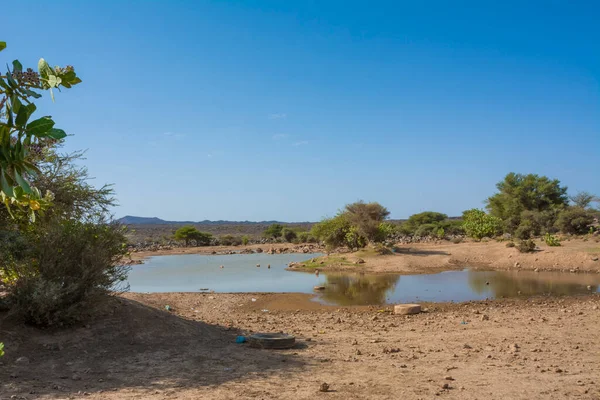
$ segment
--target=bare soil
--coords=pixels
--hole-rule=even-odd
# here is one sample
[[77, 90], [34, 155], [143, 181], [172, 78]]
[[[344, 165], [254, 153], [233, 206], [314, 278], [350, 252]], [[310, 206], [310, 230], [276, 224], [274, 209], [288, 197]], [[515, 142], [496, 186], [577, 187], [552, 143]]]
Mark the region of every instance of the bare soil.
[[[324, 306], [310, 301], [310, 296], [295, 294], [214, 294], [167, 293], [163, 294], [128, 294], [113, 300], [102, 317], [87, 326], [60, 330], [37, 330], [3, 318], [0, 322], [0, 338], [7, 347], [0, 365], [0, 399], [88, 398], [93, 399], [315, 399], [426, 399], [440, 397], [451, 399], [600, 399], [600, 348], [597, 335], [600, 324], [600, 296], [493, 301], [458, 304], [428, 304], [424, 313], [412, 316], [393, 315], [390, 308], [362, 307], [340, 308]], [[289, 350], [261, 350], [234, 343], [236, 335], [258, 332], [283, 331], [297, 336], [297, 346]], [[318, 391], [323, 382], [329, 383], [330, 392]], [[164, 310], [167, 303], [173, 311]]]
[[[307, 263], [294, 266], [294, 269], [315, 269], [341, 271], [354, 271], [358, 269], [363, 272], [376, 273], [397, 273], [401, 274], [432, 273], [449, 270], [463, 269], [467, 266], [474, 269], [495, 270], [528, 270], [600, 273], [600, 244], [595, 240], [573, 239], [568, 241], [564, 241], [560, 247], [550, 247], [541, 241], [537, 241], [537, 250], [531, 253], [521, 253], [514, 247], [506, 247], [506, 242], [491, 241], [487, 242], [465, 242], [456, 244], [446, 241], [435, 243], [422, 243], [396, 246], [396, 253], [388, 255], [381, 255], [371, 251], [362, 251], [344, 254], [334, 254], [318, 259], [316, 263]], [[359, 260], [365, 261], [359, 264]]]
[[[102, 399], [391, 399], [427, 399], [439, 397], [451, 399], [600, 399], [600, 346], [597, 341], [600, 324], [600, 294], [575, 297], [525, 298], [464, 303], [424, 304], [425, 312], [412, 316], [393, 315], [391, 307], [332, 307], [313, 302], [308, 294], [270, 294], [132, 293], [112, 298], [100, 316], [87, 325], [69, 328], [43, 330], [25, 326], [0, 312], [0, 342], [4, 342], [6, 354], [0, 361], [0, 399], [56, 399], [79, 398]], [[363, 255], [365, 263], [348, 266], [376, 272], [425, 272], [468, 265], [481, 265], [488, 269], [524, 268], [567, 269], [597, 273], [600, 264], [596, 259], [600, 244], [574, 240], [554, 249], [540, 245], [541, 251], [525, 255], [496, 242], [480, 243], [413, 245], [392, 256]], [[262, 350], [235, 343], [236, 336], [257, 332], [281, 332], [297, 335], [297, 346], [289, 350]], [[318, 391], [323, 383], [329, 384], [329, 392]]]

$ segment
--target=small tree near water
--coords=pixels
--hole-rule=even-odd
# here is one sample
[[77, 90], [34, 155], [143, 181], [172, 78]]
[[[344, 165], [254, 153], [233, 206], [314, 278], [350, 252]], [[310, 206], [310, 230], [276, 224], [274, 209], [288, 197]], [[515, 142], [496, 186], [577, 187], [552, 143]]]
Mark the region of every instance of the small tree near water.
[[178, 229], [175, 233], [174, 238], [185, 242], [185, 247], [189, 246], [193, 242], [195, 242], [197, 246], [209, 245], [212, 239], [212, 235], [208, 233], [201, 232], [196, 228], [192, 226], [185, 226]]
[[282, 236], [282, 234], [284, 227], [280, 224], [271, 224], [264, 232], [264, 236], [271, 238], [278, 238]]
[[498, 218], [488, 214], [481, 210], [477, 209], [472, 209], [463, 212], [463, 227], [467, 236], [480, 240], [485, 237], [494, 237], [501, 233], [502, 229], [502, 221]]
[[294, 230], [287, 228], [283, 228], [282, 231], [281, 235], [286, 241], [290, 243], [295, 239], [297, 238], [297, 234]]

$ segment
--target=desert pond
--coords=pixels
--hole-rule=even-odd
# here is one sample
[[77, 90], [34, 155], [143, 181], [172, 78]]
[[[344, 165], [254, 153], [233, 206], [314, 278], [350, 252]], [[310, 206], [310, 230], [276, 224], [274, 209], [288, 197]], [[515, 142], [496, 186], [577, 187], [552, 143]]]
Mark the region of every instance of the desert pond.
[[[158, 256], [149, 258], [145, 264], [134, 266], [130, 272], [128, 282], [132, 292], [199, 292], [208, 290], [216, 292], [279, 292], [315, 293], [317, 301], [328, 304], [341, 305], [367, 305], [423, 301], [440, 302], [479, 300], [490, 298], [543, 295], [583, 294], [600, 291], [600, 275], [562, 273], [558, 272], [506, 271], [483, 271], [467, 270], [415, 275], [343, 273], [322, 273], [318, 276], [312, 273], [289, 271], [285, 269], [288, 263], [304, 261], [320, 254], [288, 254], [182, 255]], [[325, 291], [314, 292], [314, 286], [325, 286]]]

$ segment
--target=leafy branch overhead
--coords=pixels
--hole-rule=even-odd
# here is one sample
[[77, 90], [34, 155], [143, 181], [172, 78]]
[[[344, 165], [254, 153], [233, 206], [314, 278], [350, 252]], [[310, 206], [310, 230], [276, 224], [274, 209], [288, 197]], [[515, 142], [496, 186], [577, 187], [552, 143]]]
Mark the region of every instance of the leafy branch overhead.
[[[44, 59], [39, 59], [36, 73], [30, 68], [25, 69], [18, 60], [14, 60], [4, 75], [0, 75], [0, 199], [10, 211], [14, 208], [27, 212], [32, 220], [35, 218], [35, 211], [43, 210], [52, 199], [52, 193], [46, 193], [43, 197], [38, 189], [30, 185], [31, 177], [39, 173], [36, 161], [45, 149], [64, 139], [67, 135], [64, 130], [55, 127], [55, 123], [51, 116], [43, 116], [36, 119], [32, 118], [37, 108], [33, 101], [42, 97], [41, 92], [48, 90], [54, 101], [53, 89], [69, 88], [82, 82], [72, 66], [52, 68]], [[0, 42], [0, 52], [6, 48], [6, 42]]]

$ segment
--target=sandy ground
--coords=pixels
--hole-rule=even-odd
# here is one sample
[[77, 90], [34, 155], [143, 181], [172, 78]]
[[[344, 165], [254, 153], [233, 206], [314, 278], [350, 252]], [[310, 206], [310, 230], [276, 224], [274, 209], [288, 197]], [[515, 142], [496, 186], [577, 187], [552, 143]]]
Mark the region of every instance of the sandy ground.
[[[598, 340], [600, 321], [600, 296], [507, 300], [457, 304], [428, 304], [426, 312], [413, 316], [392, 315], [389, 308], [363, 307], [341, 308], [324, 306], [310, 301], [310, 296], [297, 294], [129, 294], [114, 299], [102, 317], [86, 326], [73, 329], [43, 331], [17, 324], [0, 316], [0, 340], [6, 343], [6, 355], [0, 360], [0, 399], [87, 398], [96, 399], [430, 399], [438, 397], [452, 399], [600, 399], [600, 346]], [[253, 331], [293, 333], [298, 338], [296, 348], [281, 351], [252, 349], [245, 344], [235, 344], [235, 336]], [[318, 392], [322, 382], [328, 382], [331, 392]], [[164, 310], [167, 303], [173, 311]]]
[[[600, 273], [600, 243], [593, 240], [574, 239], [569, 241], [564, 241], [560, 247], [551, 247], [538, 240], [536, 251], [531, 253], [521, 253], [515, 248], [506, 248], [506, 242], [491, 241], [487, 242], [468, 242], [456, 244], [446, 241], [396, 246], [397, 252], [391, 255], [380, 255], [370, 251], [341, 254], [332, 254], [317, 260], [317, 263], [308, 263], [305, 268], [297, 264], [293, 269], [344, 271], [357, 271], [375, 273], [397, 273], [401, 274], [432, 273], [449, 270], [463, 269], [467, 266], [474, 269], [491, 270], [528, 270]], [[365, 263], [356, 264], [360, 259]]]
[[[413, 316], [392, 315], [390, 307], [332, 307], [313, 302], [308, 294], [210, 294], [192, 293], [128, 294], [111, 299], [100, 317], [86, 325], [67, 329], [41, 330], [22, 325], [0, 312], [0, 342], [4, 342], [6, 354], [0, 361], [0, 399], [64, 399], [68, 398], [125, 399], [427, 399], [441, 397], [451, 399], [600, 399], [600, 294], [576, 297], [513, 299], [454, 304], [425, 304], [426, 312]], [[472, 266], [488, 269], [540, 269], [600, 272], [600, 244], [594, 241], [573, 240], [553, 249], [541, 244], [539, 252], [523, 255], [501, 243], [445, 243], [403, 246], [397, 255], [345, 254], [349, 261], [362, 256], [366, 263], [342, 267], [374, 272], [423, 273]], [[297, 335], [297, 346], [287, 351], [259, 350], [235, 342], [236, 335], [281, 331]], [[318, 391], [323, 381], [330, 385], [330, 392]], [[200, 248], [211, 253], [215, 248]]]

